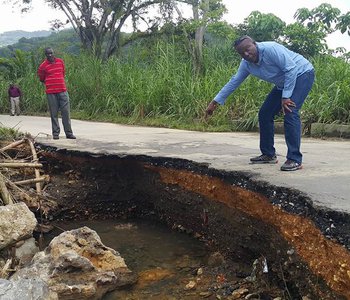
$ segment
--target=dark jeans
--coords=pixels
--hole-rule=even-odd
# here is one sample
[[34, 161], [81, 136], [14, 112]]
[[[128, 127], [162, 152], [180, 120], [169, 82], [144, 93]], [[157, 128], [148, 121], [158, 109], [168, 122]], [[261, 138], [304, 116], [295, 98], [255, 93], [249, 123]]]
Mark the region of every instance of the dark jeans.
[[62, 122], [63, 126], [66, 136], [70, 136], [73, 135], [70, 118], [70, 109], [69, 96], [67, 92], [60, 92], [62, 93], [51, 94], [47, 94], [48, 103], [50, 112], [52, 127], [52, 136], [59, 136], [60, 132], [60, 128], [58, 118], [58, 114], [61, 110]]
[[[312, 87], [315, 76], [313, 70], [303, 74], [297, 78], [295, 87], [292, 94], [291, 99], [296, 105], [296, 107], [291, 107], [292, 112], [287, 111], [284, 117], [284, 126], [285, 138], [288, 149], [287, 155], [287, 159], [300, 163], [302, 163], [302, 155], [300, 151], [301, 135], [301, 123], [299, 113], [299, 111]], [[274, 118], [281, 110], [282, 91], [274, 87], [265, 100], [259, 112], [260, 142], [260, 147], [261, 153], [270, 156], [275, 155], [274, 140]]]

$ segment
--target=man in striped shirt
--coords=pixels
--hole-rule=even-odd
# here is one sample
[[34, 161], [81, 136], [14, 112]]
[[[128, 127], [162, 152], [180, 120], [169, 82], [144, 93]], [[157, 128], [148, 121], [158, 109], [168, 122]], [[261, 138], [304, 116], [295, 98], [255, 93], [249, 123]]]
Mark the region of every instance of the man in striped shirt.
[[49, 47], [45, 49], [46, 60], [38, 67], [38, 74], [40, 81], [45, 84], [52, 125], [52, 131], [53, 139], [59, 139], [60, 129], [58, 118], [59, 111], [61, 111], [62, 121], [66, 137], [69, 139], [76, 139], [72, 131], [70, 117], [70, 108], [69, 97], [65, 82], [65, 66], [63, 60], [54, 56], [53, 48]]

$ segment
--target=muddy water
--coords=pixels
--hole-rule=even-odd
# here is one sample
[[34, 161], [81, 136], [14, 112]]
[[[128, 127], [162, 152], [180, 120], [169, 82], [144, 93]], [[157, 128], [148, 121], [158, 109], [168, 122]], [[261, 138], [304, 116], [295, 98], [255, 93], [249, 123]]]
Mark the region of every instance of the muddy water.
[[[187, 299], [197, 299], [191, 297], [191, 293], [185, 292], [185, 287], [197, 272], [199, 268], [207, 262], [208, 253], [204, 244], [184, 233], [178, 232], [161, 225], [143, 221], [134, 221], [121, 223], [108, 220], [109, 221], [84, 221], [64, 222], [54, 223], [60, 228], [66, 230], [76, 229], [83, 226], [87, 226], [96, 231], [105, 245], [118, 251], [125, 260], [129, 268], [138, 275], [139, 279], [136, 285], [125, 291], [115, 291], [108, 294], [103, 298], [104, 300], [131, 299], [182, 299], [184, 296]], [[49, 236], [51, 238], [63, 231], [57, 229]]]

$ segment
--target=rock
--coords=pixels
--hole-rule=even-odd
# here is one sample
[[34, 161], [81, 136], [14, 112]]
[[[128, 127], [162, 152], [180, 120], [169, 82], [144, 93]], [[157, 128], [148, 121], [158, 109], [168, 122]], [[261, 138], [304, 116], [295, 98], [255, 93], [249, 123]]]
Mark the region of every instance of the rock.
[[231, 296], [229, 298], [230, 300], [234, 300], [242, 298], [241, 297], [241, 295], [239, 293], [235, 292], [233, 292]]
[[220, 252], [216, 252], [212, 254], [211, 254], [208, 260], [208, 265], [214, 267], [218, 267], [225, 263], [225, 260], [223, 256]]
[[16, 253], [15, 255], [18, 260], [19, 260], [21, 266], [29, 263], [36, 253], [39, 252], [39, 249], [35, 242], [35, 238], [31, 238], [24, 241], [22, 242], [24, 243], [17, 248], [16, 249]]
[[166, 269], [158, 268], [154, 268], [147, 270], [143, 271], [138, 274], [138, 279], [137, 286], [138, 288], [142, 288], [150, 284], [163, 280], [163, 279], [173, 277], [174, 275], [172, 272]]
[[48, 247], [43, 251], [39, 252], [34, 256], [30, 265], [18, 271], [11, 277], [11, 282], [25, 278], [34, 278], [38, 277], [42, 280], [49, 286], [50, 290], [56, 292], [60, 299], [87, 299], [92, 300], [97, 299], [101, 299], [104, 294], [118, 288], [135, 283], [136, 278], [128, 268], [119, 253], [103, 244], [96, 232], [87, 227], [83, 227], [78, 229], [67, 231], [52, 240]]
[[36, 232], [43, 233], [47, 233], [51, 232], [54, 228], [54, 226], [50, 224], [37, 224], [36, 228], [35, 229]]
[[21, 202], [12, 205], [0, 206], [0, 216], [1, 214], [0, 223], [0, 250], [8, 246], [26, 238], [31, 237], [34, 229], [36, 227], [37, 221], [33, 213], [29, 209], [25, 203]]
[[25, 242], [25, 240], [21, 240], [21, 241], [16, 242], [15, 247], [18, 248], [22, 246]]
[[11, 281], [3, 279], [0, 279], [0, 300], [12, 300], [16, 299], [27, 300], [58, 300], [58, 295], [54, 292], [50, 290], [47, 284], [43, 281], [39, 279], [33, 279], [21, 279], [17, 281]]
[[241, 288], [239, 289], [234, 291], [231, 296], [230, 299], [239, 299], [244, 296], [248, 294], [249, 292], [249, 290], [245, 288]]
[[188, 255], [184, 255], [180, 257], [179, 257], [176, 262], [176, 267], [185, 271], [189, 271], [193, 268], [198, 268], [200, 264], [199, 261], [194, 258], [193, 258]]
[[259, 294], [255, 294], [254, 293], [246, 295], [244, 299], [248, 300], [253, 299], [260, 299], [260, 295]]
[[288, 255], [293, 255], [295, 252], [295, 250], [293, 249], [289, 249], [287, 252]]
[[207, 298], [209, 297], [214, 293], [210, 292], [202, 292], [198, 295], [200, 295], [200, 297]]
[[189, 281], [189, 283], [185, 286], [185, 290], [191, 290], [195, 288], [196, 286], [196, 282], [194, 281]]
[[123, 224], [118, 224], [113, 227], [117, 230], [133, 230], [137, 229], [137, 226], [131, 223], [125, 223]]

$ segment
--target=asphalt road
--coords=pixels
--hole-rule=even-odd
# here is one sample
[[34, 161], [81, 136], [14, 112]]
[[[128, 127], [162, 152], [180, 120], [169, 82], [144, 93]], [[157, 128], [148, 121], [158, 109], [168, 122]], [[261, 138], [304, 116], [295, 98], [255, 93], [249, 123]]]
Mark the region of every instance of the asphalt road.
[[249, 164], [249, 158], [260, 154], [259, 147], [259, 135], [255, 133], [212, 133], [198, 132], [160, 128], [143, 127], [72, 120], [72, 127], [77, 140], [67, 140], [62, 132], [59, 140], [52, 140], [50, 119], [46, 117], [16, 116], [0, 115], [0, 126], [17, 128], [20, 132], [26, 132], [35, 137], [37, 142], [62, 149], [84, 151], [102, 154], [120, 154], [143, 155], [155, 157], [167, 157], [182, 158], [201, 163], [207, 163], [213, 168], [229, 171], [243, 171], [253, 173], [253, 180], [265, 181], [271, 184], [295, 189], [305, 193], [313, 200], [314, 205], [350, 213], [350, 140], [326, 140], [302, 137], [302, 151], [304, 155], [303, 169], [293, 172], [280, 172], [280, 166], [285, 161], [286, 149], [283, 135], [275, 135], [275, 145], [279, 159], [279, 163], [274, 165], [255, 165]]

